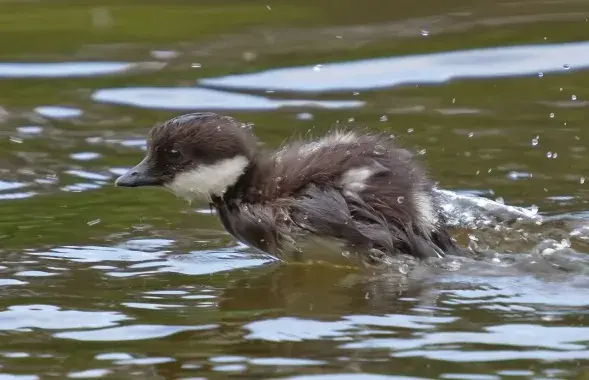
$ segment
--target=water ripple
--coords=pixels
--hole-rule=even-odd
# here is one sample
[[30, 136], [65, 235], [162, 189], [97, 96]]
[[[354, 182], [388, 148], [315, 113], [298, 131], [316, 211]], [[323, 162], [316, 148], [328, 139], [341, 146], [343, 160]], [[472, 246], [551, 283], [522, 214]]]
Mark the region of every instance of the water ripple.
[[331, 337], [332, 338], [346, 335], [353, 330], [355, 334], [366, 334], [371, 333], [367, 330], [362, 328], [362, 326], [373, 326], [411, 328], [426, 329], [433, 328], [435, 325], [423, 325], [419, 322], [440, 323], [449, 323], [455, 320], [455, 318], [441, 318], [421, 316], [401, 315], [391, 315], [379, 317], [375, 316], [369, 316], [356, 315], [344, 317], [341, 321], [318, 321], [286, 317], [275, 319], [269, 319], [250, 323], [246, 327], [250, 332], [245, 339], [261, 339], [271, 341], [296, 341], [311, 340]]
[[430, 346], [449, 345], [460, 343], [495, 346], [500, 345], [525, 348], [530, 347], [536, 347], [557, 350], [582, 350], [586, 349], [586, 344], [574, 344], [587, 341], [589, 337], [589, 328], [575, 327], [549, 327], [526, 324], [492, 326], [485, 328], [486, 332], [443, 332], [427, 333], [422, 336], [411, 339], [393, 338], [369, 339], [359, 342], [345, 344], [341, 346], [348, 349], [387, 348], [394, 350], [414, 350], [418, 348], [425, 348]]
[[425, 378], [408, 376], [401, 376], [381, 375], [366, 373], [365, 372], [358, 374], [347, 373], [325, 374], [299, 375], [284, 378], [286, 379], [295, 380], [337, 380], [341, 379], [348, 380], [414, 380], [425, 380]]
[[440, 83], [459, 78], [486, 78], [531, 75], [540, 73], [565, 72], [565, 67], [573, 69], [583, 69], [589, 66], [589, 42], [575, 43], [512, 46], [396, 57], [392, 57], [319, 65], [276, 69], [250, 74], [241, 74], [215, 78], [207, 78], [199, 80], [200, 84], [228, 89], [273, 90], [300, 92], [314, 92], [368, 90], [390, 87], [403, 84]]
[[97, 263], [95, 262], [113, 261], [136, 262], [151, 260], [155, 260], [163, 257], [165, 253], [164, 251], [149, 252], [112, 247], [90, 246], [67, 246], [54, 248], [48, 251], [34, 252], [26, 252], [31, 255], [66, 259], [76, 262]]
[[69, 378], [79, 379], [94, 378], [102, 377], [107, 375], [111, 373], [111, 371], [106, 369], [90, 369], [88, 370], [81, 371], [75, 372], [70, 372], [68, 375]]
[[24, 187], [28, 184], [25, 183], [19, 182], [11, 182], [0, 180], [0, 191], [12, 190]]
[[29, 328], [56, 329], [101, 328], [116, 325], [116, 322], [124, 321], [130, 318], [118, 312], [113, 312], [99, 311], [95, 312], [72, 310], [64, 310], [56, 306], [48, 305], [20, 305], [18, 306], [10, 306], [7, 311], [0, 312], [0, 330], [11, 330]]
[[41, 106], [34, 109], [34, 111], [41, 115], [49, 118], [60, 119], [72, 118], [80, 116], [83, 114], [83, 111], [79, 109], [70, 107], [54, 106]]
[[145, 87], [143, 88], [118, 88], [97, 90], [92, 96], [93, 101], [108, 103], [128, 105], [144, 108], [179, 110], [218, 110], [222, 109], [241, 110], [273, 110], [283, 107], [317, 107], [330, 109], [351, 108], [363, 107], [364, 101], [340, 101], [273, 99], [254, 95], [234, 93], [202, 88], [161, 88]]
[[210, 325], [190, 326], [160, 325], [139, 325], [123, 326], [111, 328], [95, 330], [67, 332], [63, 332], [54, 334], [55, 338], [68, 339], [82, 341], [103, 341], [127, 341], [152, 339], [166, 337], [180, 332], [191, 331], [211, 330], [218, 327], [214, 324], [208, 324]]
[[0, 63], [0, 78], [49, 78], [78, 77], [93, 76], [117, 73], [126, 71], [132, 67], [133, 63], [115, 62], [71, 62], [49, 63], [25, 63], [20, 62], [16, 63]]

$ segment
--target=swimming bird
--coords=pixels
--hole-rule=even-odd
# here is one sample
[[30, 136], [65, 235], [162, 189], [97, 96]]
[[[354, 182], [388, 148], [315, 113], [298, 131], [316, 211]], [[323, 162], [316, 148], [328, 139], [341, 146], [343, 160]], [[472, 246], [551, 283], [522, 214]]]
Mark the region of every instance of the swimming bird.
[[274, 151], [262, 149], [250, 127], [230, 117], [208, 112], [180, 115], [152, 128], [148, 135], [146, 156], [138, 164], [116, 180], [116, 187], [160, 186], [187, 200], [208, 202], [215, 210], [226, 230], [239, 241], [281, 259], [296, 258], [305, 238], [329, 239], [342, 248], [341, 252], [349, 255], [351, 251], [365, 265], [376, 265], [398, 255], [408, 255], [421, 259], [460, 253], [460, 249], [445, 227], [443, 218], [437, 211], [432, 181], [410, 151], [397, 146], [388, 134], [360, 132], [352, 130], [334, 130], [315, 140], [293, 139]]

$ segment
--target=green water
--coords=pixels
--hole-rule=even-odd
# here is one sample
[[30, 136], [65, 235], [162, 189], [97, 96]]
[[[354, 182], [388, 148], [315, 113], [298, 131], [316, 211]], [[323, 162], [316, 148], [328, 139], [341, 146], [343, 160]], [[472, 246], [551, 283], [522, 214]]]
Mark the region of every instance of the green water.
[[[307, 378], [441, 378], [446, 379], [585, 378], [589, 367], [588, 276], [589, 229], [586, 225], [589, 178], [588, 134], [585, 122], [589, 96], [589, 9], [585, 1], [383, 1], [320, 0], [214, 1], [84, 1], [72, 5], [60, 0], [35, 2], [0, 0], [0, 379], [89, 378], [136, 379]], [[330, 265], [275, 262], [232, 240], [205, 204], [188, 204], [159, 189], [114, 189], [114, 178], [142, 158], [145, 134], [152, 126], [178, 114], [198, 110], [213, 110], [249, 122], [266, 146], [276, 147], [292, 134], [319, 133], [341, 123], [394, 133], [400, 144], [418, 152], [442, 188], [504, 200], [509, 205], [538, 207], [546, 223], [490, 224], [472, 231], [461, 227], [453, 231], [462, 244], [486, 249], [490, 259], [446, 268], [426, 268], [408, 278], [395, 274], [374, 276], [355, 269]]]

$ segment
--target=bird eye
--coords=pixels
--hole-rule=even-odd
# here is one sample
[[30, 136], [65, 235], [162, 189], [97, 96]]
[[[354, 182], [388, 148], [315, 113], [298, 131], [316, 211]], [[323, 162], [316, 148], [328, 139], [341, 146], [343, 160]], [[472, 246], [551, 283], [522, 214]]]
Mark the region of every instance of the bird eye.
[[181, 154], [179, 151], [175, 149], [172, 149], [167, 152], [168, 159], [172, 161], [177, 161], [181, 159]]

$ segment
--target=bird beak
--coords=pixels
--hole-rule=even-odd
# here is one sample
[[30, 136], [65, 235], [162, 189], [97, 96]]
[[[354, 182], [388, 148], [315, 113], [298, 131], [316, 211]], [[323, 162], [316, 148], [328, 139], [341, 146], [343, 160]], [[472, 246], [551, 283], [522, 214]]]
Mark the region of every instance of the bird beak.
[[152, 186], [157, 186], [161, 184], [161, 181], [157, 178], [151, 175], [150, 174], [149, 166], [147, 156], [141, 162], [124, 174], [118, 178], [115, 182], [115, 186], [120, 187], [129, 187]]

